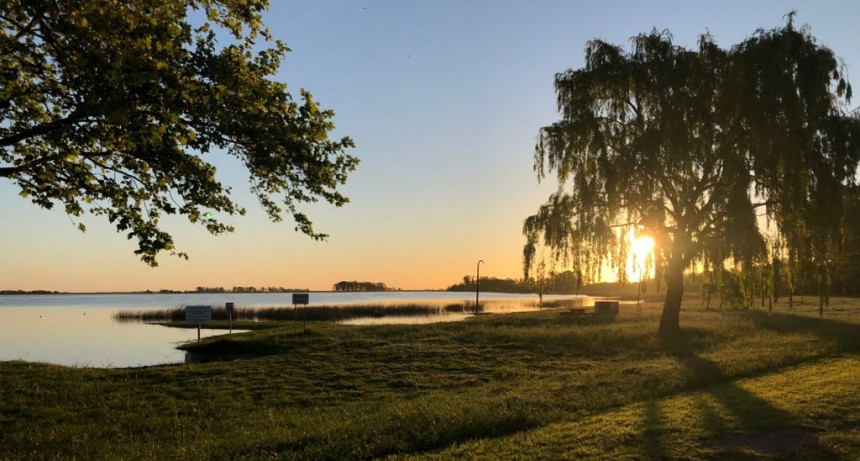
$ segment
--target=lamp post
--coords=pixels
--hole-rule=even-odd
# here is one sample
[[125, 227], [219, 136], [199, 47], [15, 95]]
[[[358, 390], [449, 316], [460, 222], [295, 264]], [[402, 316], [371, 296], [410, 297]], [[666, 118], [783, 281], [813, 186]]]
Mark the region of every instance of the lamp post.
[[477, 271], [476, 280], [476, 296], [475, 315], [479, 314], [478, 313], [480, 285], [480, 264], [484, 262], [483, 260], [479, 260], [477, 264], [477, 268], [476, 273]]

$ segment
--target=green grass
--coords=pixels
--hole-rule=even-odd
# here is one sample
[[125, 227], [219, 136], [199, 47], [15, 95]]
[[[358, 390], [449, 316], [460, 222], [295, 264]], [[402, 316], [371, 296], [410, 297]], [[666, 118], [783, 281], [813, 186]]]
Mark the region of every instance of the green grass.
[[305, 335], [290, 322], [245, 334], [206, 340], [187, 349], [212, 361], [200, 364], [117, 370], [76, 369], [20, 362], [0, 363], [3, 397], [0, 409], [0, 459], [56, 458], [101, 459], [366, 459], [385, 456], [520, 458], [551, 457], [657, 458], [766, 457], [755, 452], [793, 434], [830, 458], [858, 460], [857, 413], [841, 409], [858, 408], [856, 392], [860, 370], [860, 301], [837, 299], [825, 318], [817, 318], [817, 306], [803, 304], [791, 311], [779, 304], [776, 312], [700, 310], [695, 300], [681, 313], [685, 336], [667, 344], [655, 337], [660, 305], [651, 301], [640, 308], [625, 306], [613, 323], [562, 315], [557, 311], [477, 317], [460, 323], [357, 327], [310, 321]]
[[438, 453], [402, 458], [441, 459], [593, 459], [616, 460], [661, 459], [794, 459], [798, 460], [853, 459], [860, 457], [860, 404], [860, 358], [853, 356], [818, 361], [760, 377], [721, 383], [671, 397], [633, 403], [583, 418], [554, 424], [504, 437], [466, 442]]

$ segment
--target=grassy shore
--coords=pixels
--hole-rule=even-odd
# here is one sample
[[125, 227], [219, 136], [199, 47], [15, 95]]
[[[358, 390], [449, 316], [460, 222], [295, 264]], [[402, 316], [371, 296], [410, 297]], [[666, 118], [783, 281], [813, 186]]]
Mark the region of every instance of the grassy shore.
[[639, 459], [785, 458], [860, 459], [860, 313], [860, 300], [836, 299], [824, 318], [816, 317], [817, 306], [775, 307], [775, 311], [705, 311], [693, 299], [681, 314], [685, 336], [668, 343], [656, 339], [659, 302], [625, 307], [613, 323], [562, 315], [558, 310], [474, 318], [460, 323], [358, 327], [311, 321], [305, 334], [286, 324], [231, 337], [213, 338], [187, 348], [211, 361], [199, 364], [112, 370], [78, 369], [20, 362], [0, 362], [3, 397], [0, 409], [0, 459], [58, 458], [65, 459], [368, 459], [373, 457]]

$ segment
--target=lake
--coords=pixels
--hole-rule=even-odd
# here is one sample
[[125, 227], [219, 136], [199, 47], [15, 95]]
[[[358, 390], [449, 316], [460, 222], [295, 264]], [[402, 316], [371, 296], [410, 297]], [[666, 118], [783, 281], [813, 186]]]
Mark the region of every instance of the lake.
[[[0, 295], [0, 307], [69, 307], [146, 308], [168, 308], [186, 305], [201, 304], [222, 305], [226, 302], [234, 302], [237, 307], [291, 306], [292, 293], [191, 293], [171, 294], [148, 293], [144, 294], [68, 294], [46, 295]], [[419, 291], [391, 291], [389, 292], [310, 292], [310, 304], [343, 304], [412, 301], [475, 301], [475, 292]], [[532, 294], [486, 293], [481, 292], [481, 301], [496, 300], [528, 300], [537, 301], [538, 295]], [[570, 295], [545, 295], [544, 300], [572, 298], [576, 296]]]
[[[237, 308], [248, 307], [291, 306], [292, 293], [185, 293], [181, 294], [70, 294], [48, 295], [0, 295], [0, 360], [20, 360], [50, 363], [69, 366], [106, 368], [146, 366], [164, 364], [183, 363], [187, 360], [186, 353], [175, 348], [184, 342], [196, 340], [198, 331], [138, 323], [119, 323], [112, 318], [117, 311], [128, 309], [161, 309], [192, 305], [222, 306], [227, 302], [234, 302]], [[374, 303], [391, 304], [412, 302], [437, 303], [474, 302], [474, 292], [310, 292], [310, 304], [332, 305]], [[498, 313], [536, 310], [538, 297], [534, 295], [491, 293], [481, 293], [481, 301], [485, 312]], [[351, 324], [408, 323], [412, 324], [461, 320], [471, 315], [453, 313], [433, 316], [357, 319], [345, 322]], [[206, 337], [227, 334], [224, 330], [204, 330], [200, 336]], [[544, 295], [544, 301], [577, 298], [573, 296]]]

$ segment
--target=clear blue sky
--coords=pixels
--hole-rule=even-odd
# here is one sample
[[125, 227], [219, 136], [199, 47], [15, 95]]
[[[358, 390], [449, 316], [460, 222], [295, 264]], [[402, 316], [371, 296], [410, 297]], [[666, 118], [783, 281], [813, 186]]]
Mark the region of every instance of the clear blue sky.
[[270, 224], [247, 191], [244, 172], [230, 160], [214, 159], [222, 179], [234, 187], [235, 197], [250, 213], [234, 220], [235, 234], [216, 238], [183, 221], [168, 222], [179, 248], [190, 253], [190, 262], [163, 255], [159, 269], [149, 269], [132, 254], [134, 246], [105, 222], [85, 217], [89, 232], [80, 234], [61, 210], [42, 210], [19, 197], [9, 182], [0, 180], [0, 212], [3, 240], [0, 289], [102, 290], [192, 289], [196, 286], [266, 285], [328, 289], [339, 280], [369, 280], [407, 289], [442, 288], [474, 272], [477, 259], [483, 259], [482, 276], [521, 277], [522, 219], [533, 213], [555, 187], [552, 183], [538, 185], [532, 170], [533, 145], [539, 128], [556, 120], [553, 78], [556, 73], [582, 66], [585, 41], [596, 37], [627, 46], [630, 36], [653, 29], [670, 29], [677, 44], [693, 47], [700, 33], [709, 30], [723, 47], [734, 44], [761, 28], [779, 27], [790, 10], [798, 10], [797, 23], [810, 25], [815, 36], [844, 59], [850, 76], [860, 75], [859, 2], [853, 1], [569, 1], [376, 1], [275, 1], [264, 17], [274, 35], [293, 49], [277, 78], [288, 83], [295, 96], [301, 86], [311, 91], [324, 107], [335, 110], [336, 135], [350, 135], [356, 142], [361, 164], [343, 189], [353, 202], [340, 209], [322, 205], [304, 207], [318, 230], [332, 235], [327, 243], [317, 243], [293, 232], [290, 223]]

